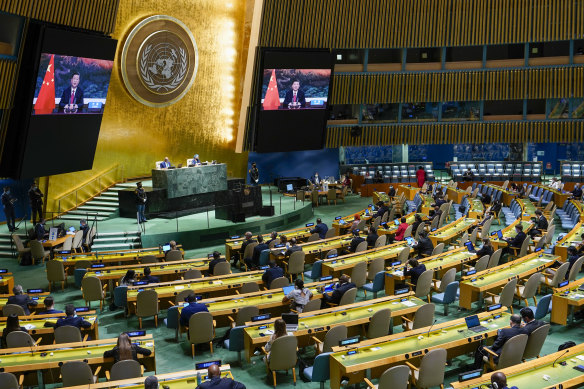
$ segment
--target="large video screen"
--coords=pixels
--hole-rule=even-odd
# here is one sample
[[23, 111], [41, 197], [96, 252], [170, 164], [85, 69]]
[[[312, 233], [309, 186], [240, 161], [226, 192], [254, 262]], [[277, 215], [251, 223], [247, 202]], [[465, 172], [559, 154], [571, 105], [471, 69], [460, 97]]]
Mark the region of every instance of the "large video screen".
[[105, 106], [110, 77], [113, 66], [113, 61], [100, 59], [68, 56], [46, 53], [41, 53], [39, 71], [37, 76], [33, 104], [32, 114], [78, 114], [83, 113], [102, 114]]
[[326, 124], [332, 79], [332, 70], [334, 62], [332, 53], [328, 50], [295, 49], [291, 48], [279, 49], [266, 48], [261, 51], [261, 72], [258, 76], [260, 85], [256, 102], [257, 121], [252, 142], [254, 151], [262, 152], [292, 151], [321, 149], [324, 144]]
[[261, 107], [262, 110], [291, 109], [297, 110], [304, 109], [322, 109], [326, 108], [328, 99], [331, 69], [263, 69], [263, 77]]

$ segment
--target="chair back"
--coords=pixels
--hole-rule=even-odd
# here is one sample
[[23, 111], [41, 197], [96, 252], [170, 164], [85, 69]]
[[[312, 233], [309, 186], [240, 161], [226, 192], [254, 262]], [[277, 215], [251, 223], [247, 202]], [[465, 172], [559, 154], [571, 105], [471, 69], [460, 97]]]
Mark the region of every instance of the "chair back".
[[339, 345], [339, 341], [347, 338], [347, 333], [348, 333], [346, 325], [340, 325], [332, 328], [326, 333], [322, 347], [322, 352], [332, 352], [332, 347], [336, 347]]
[[429, 295], [431, 290], [434, 270], [430, 269], [423, 272], [419, 277], [417, 283], [415, 292], [415, 296], [419, 298], [423, 298]]
[[152, 289], [148, 289], [138, 293], [136, 303], [136, 315], [140, 317], [145, 317], [158, 315], [159, 309], [158, 295], [156, 291]]
[[555, 225], [550, 225], [552, 226], [549, 226], [546, 236], [546, 240], [545, 244], [548, 245], [550, 245], [552, 241], [555, 231]]
[[441, 386], [444, 381], [444, 374], [447, 355], [447, 350], [440, 348], [429, 351], [422, 359], [419, 370], [419, 375], [416, 383], [416, 387], [421, 388], [429, 388], [435, 386]]
[[18, 381], [15, 375], [11, 373], [1, 372], [0, 375], [0, 387], [4, 389], [20, 389], [20, 386]]
[[247, 245], [244, 251], [243, 256], [244, 259], [251, 258], [252, 258], [254, 249], [258, 244], [258, 242], [252, 242]]
[[409, 246], [406, 246], [400, 251], [397, 257], [397, 259], [402, 263], [400, 264], [405, 264], [409, 258], [410, 252], [411, 250]]
[[[394, 208], [392, 208], [389, 212], [389, 213], [386, 220], [385, 219], [386, 223], [388, 220], [394, 220], [395, 218], [396, 209]], [[387, 215], [387, 212], [386, 213]]]
[[405, 231], [404, 234], [404, 238], [407, 237], [411, 237], [412, 233], [413, 227], [412, 225], [409, 225]]
[[362, 262], [359, 262], [353, 267], [351, 275], [351, 281], [355, 284], [357, 288], [361, 288], [366, 282], [367, 274], [367, 263], [364, 261], [360, 261]]
[[340, 306], [354, 303], [356, 296], [357, 292], [357, 288], [351, 288], [344, 293], [340, 300], [339, 304]]
[[531, 243], [531, 239], [528, 235], [524, 240], [521, 246], [521, 248], [518, 257], [522, 257], [527, 255], [527, 253], [529, 246]]
[[481, 239], [485, 239], [489, 238], [489, 234], [490, 228], [494, 218], [492, 217], [484, 223], [481, 229]]
[[321, 277], [322, 273], [322, 266], [323, 260], [318, 260], [313, 263], [310, 273], [310, 278], [314, 280], [318, 280]]
[[550, 284], [551, 288], [556, 288], [560, 282], [564, 281], [566, 277], [566, 274], [570, 265], [569, 262], [565, 262], [557, 269], [554, 275]]
[[474, 244], [472, 245], [476, 244], [476, 242], [478, 234], [478, 230], [476, 227], [471, 234], [469, 240]]
[[77, 249], [81, 247], [82, 243], [83, 236], [83, 232], [82, 230], [78, 230], [75, 234], [72, 241], [72, 249]]
[[488, 265], [490, 259], [488, 255], [486, 255], [482, 257], [476, 262], [475, 266], [476, 271], [479, 272], [483, 271], [487, 269]]
[[425, 224], [424, 223], [420, 223], [417, 228], [414, 235], [415, 240], [419, 240], [420, 233], [424, 230], [425, 226]]
[[391, 316], [391, 310], [388, 308], [377, 311], [373, 314], [370, 320], [369, 326], [367, 332], [367, 338], [370, 339], [376, 338], [388, 335], [390, 330]]
[[92, 371], [90, 367], [87, 362], [81, 361], [72, 361], [66, 362], [61, 366], [61, 372], [63, 387], [77, 386], [82, 385], [88, 386], [94, 383], [94, 376]]
[[62, 326], [54, 329], [54, 333], [55, 343], [59, 344], [62, 343], [66, 343], [81, 342], [82, 338], [81, 333], [79, 328], [72, 326]]
[[308, 369], [312, 369], [311, 382], [319, 382], [323, 383], [330, 378], [330, 353], [321, 353], [315, 357], [314, 361], [313, 366]]
[[192, 291], [194, 290], [189, 289], [185, 289], [178, 293], [175, 297], [175, 305], [177, 305], [181, 304], [185, 302], [187, 297], [195, 292]]
[[303, 190], [297, 190], [296, 193], [296, 201], [304, 201], [304, 197], [305, 195]]
[[456, 274], [456, 270], [455, 268], [451, 268], [442, 276], [438, 290], [440, 293], [445, 292], [447, 286], [451, 283], [455, 281]]
[[228, 351], [234, 351], [238, 352], [243, 351], [245, 347], [244, 342], [244, 332], [245, 326], [235, 326], [230, 330], [229, 337], [229, 344]]
[[384, 223], [388, 221], [388, 219], [390, 212], [388, 212], [386, 211], [383, 215], [381, 221], [381, 223]]
[[492, 268], [498, 266], [499, 264], [502, 253], [502, 249], [499, 249], [495, 251], [491, 256], [488, 263], [487, 268]]
[[127, 286], [116, 286], [114, 290], [114, 303], [117, 307], [124, 308], [126, 307], [127, 303]]
[[509, 308], [511, 308], [513, 301], [514, 294], [516, 289], [517, 282], [517, 278], [514, 278], [506, 284], [503, 288], [499, 296], [499, 303], [503, 306]]
[[465, 232], [462, 236], [460, 241], [459, 246], [463, 247], [465, 243], [469, 241], [469, 236], [468, 232]]
[[357, 246], [355, 252], [361, 252], [367, 250], [367, 242], [365, 241], [361, 241]]
[[544, 324], [537, 328], [529, 335], [522, 358], [524, 360], [539, 357], [541, 350], [549, 332], [550, 328], [550, 324]]
[[286, 286], [289, 286], [289, 280], [285, 277], [278, 277], [272, 281], [270, 285], [270, 289], [280, 289]]
[[[311, 192], [311, 200], [312, 204], [318, 206], [319, 202], [319, 193], [317, 189], [315, 188], [313, 188]], [[298, 201], [298, 196], [297, 199]]]
[[62, 247], [61, 250], [66, 251], [71, 251], [72, 249], [72, 244], [73, 238], [72, 236], [68, 236], [64, 242]]
[[46, 262], [46, 270], [47, 280], [50, 282], [55, 282], [64, 281], [66, 278], [63, 262], [55, 260], [50, 260]]
[[386, 245], [387, 239], [386, 235], [380, 235], [376, 240], [375, 245], [374, 243], [374, 248], [380, 247]]
[[576, 280], [579, 273], [580, 273], [584, 260], [584, 256], [583, 256], [579, 258], [578, 258], [570, 270], [569, 276], [568, 279], [570, 282]]
[[216, 276], [227, 275], [231, 273], [231, 266], [229, 262], [219, 262], [221, 263], [217, 263], [213, 269], [213, 276]]
[[153, 264], [158, 263], [158, 259], [156, 256], [152, 255], [147, 255], [145, 256], [139, 257], [141, 265], [142, 264]]
[[27, 332], [21, 331], [11, 331], [6, 337], [5, 341], [8, 348], [31, 347], [35, 345], [35, 341]]
[[237, 313], [236, 320], [236, 326], [241, 326], [250, 321], [253, 316], [255, 316], [259, 315], [259, 310], [257, 306], [247, 306], [240, 308]]
[[522, 298], [527, 300], [534, 297], [541, 282], [541, 273], [533, 273], [535, 274], [531, 275], [527, 282], [526, 281], [525, 287], [522, 293]]
[[[444, 291], [444, 295], [442, 303], [445, 304], [450, 304], [456, 301], [459, 286], [459, 282], [457, 281], [453, 281], [447, 284], [446, 285]], [[442, 287], [442, 282], [441, 285]]]
[[93, 264], [92, 261], [88, 260], [79, 260], [75, 262], [75, 269], [87, 269], [91, 268], [92, 264]]
[[104, 293], [102, 288], [102, 284], [100, 279], [94, 276], [90, 276], [88, 277], [84, 277], [82, 281], [82, 285], [83, 299], [86, 301], [91, 301], [102, 300], [104, 297]]
[[440, 219], [438, 217], [434, 217], [436, 218], [432, 219], [430, 226], [430, 230], [433, 230], [438, 228], [438, 223], [439, 225]]
[[550, 294], [549, 294], [542, 297], [537, 304], [534, 315], [535, 319], [539, 320], [543, 318], [549, 313], [552, 295]]
[[358, 229], [362, 232], [366, 224], [366, 221], [363, 219], [358, 223], [357, 228]]
[[439, 244], [435, 246], [433, 250], [431, 255], [433, 256], [434, 255], [442, 254], [444, 250], [444, 243], [439, 243]]
[[377, 273], [384, 270], [385, 260], [381, 257], [382, 258], [377, 258], [373, 260], [369, 263], [369, 265], [367, 273], [367, 279], [368, 281], [372, 281], [376, 277]]
[[515, 365], [520, 364], [525, 350], [528, 339], [528, 335], [524, 334], [520, 334], [513, 337], [506, 342], [505, 343], [501, 351], [497, 365], [497, 369], [501, 369]]
[[191, 344], [195, 344], [204, 343], [212, 341], [214, 337], [214, 333], [213, 318], [212, 314], [208, 312], [199, 312], [192, 315], [189, 319], [189, 340]]
[[256, 282], [246, 282], [241, 286], [240, 290], [239, 290], [241, 294], [251, 293], [260, 291], [259, 286]]
[[329, 228], [326, 233], [325, 238], [326, 239], [332, 238], [336, 236], [336, 230], [333, 228]]
[[380, 226], [381, 220], [381, 216], [379, 216], [375, 218], [372, 224], [372, 225], [374, 228], [378, 228], [379, 224]]
[[268, 249], [264, 249], [266, 250], [262, 250], [259, 257], [259, 266], [263, 266], [268, 265], [269, 261], [270, 250]]
[[412, 329], [415, 330], [420, 328], [427, 327], [432, 325], [434, 321], [435, 305], [431, 303], [427, 303], [419, 308], [415, 313], [413, 325]]
[[410, 370], [406, 365], [399, 365], [390, 368], [385, 371], [381, 376], [378, 384], [377, 389], [408, 389]]
[[298, 274], [303, 273], [304, 269], [305, 259], [305, 252], [303, 251], [294, 251], [290, 256], [288, 264], [288, 273], [291, 274]]
[[24, 251], [25, 248], [19, 235], [13, 234], [12, 237], [13, 240], [17, 249], [18, 252]]
[[336, 189], [334, 188], [329, 188], [328, 192], [327, 193], [327, 200], [336, 200], [337, 196], [336, 195]]
[[315, 241], [320, 240], [320, 237], [318, 233], [313, 233], [307, 240], [307, 242], [311, 242]]
[[179, 261], [183, 259], [182, 252], [179, 250], [171, 250], [166, 253], [165, 260], [169, 262], [175, 261]]
[[184, 280], [195, 279], [202, 278], [202, 274], [200, 270], [196, 269], [190, 269], [186, 271], [183, 277], [184, 277]]
[[33, 260], [41, 259], [45, 256], [45, 252], [44, 248], [40, 242], [34, 239], [29, 241], [29, 243], [31, 250], [31, 254], [33, 258]]
[[128, 360], [124, 360], [116, 362], [112, 367], [110, 373], [111, 381], [115, 381], [140, 377], [142, 376], [141, 366], [140, 363], [132, 359]]
[[326, 253], [325, 258], [327, 258], [332, 255], [335, 254], [335, 255], [339, 253], [337, 251], [336, 249], [332, 249], [330, 250]]
[[297, 362], [297, 347], [298, 345], [296, 336], [291, 335], [288, 335], [277, 338], [273, 343], [270, 351], [269, 366], [270, 370], [287, 370], [295, 367]]
[[13, 304], [7, 304], [3, 307], [2, 311], [2, 315], [6, 317], [7, 317], [12, 314], [16, 314], [18, 316], [23, 316], [27, 315], [23, 307], [19, 305]]
[[320, 310], [321, 306], [321, 300], [319, 299], [312, 299], [306, 304], [305, 305], [302, 310], [303, 313], [308, 312]]
[[[268, 244], [269, 249], [271, 249], [275, 247], [275, 245], [280, 243], [280, 239], [278, 238], [275, 239]], [[263, 254], [263, 251], [262, 252]]]

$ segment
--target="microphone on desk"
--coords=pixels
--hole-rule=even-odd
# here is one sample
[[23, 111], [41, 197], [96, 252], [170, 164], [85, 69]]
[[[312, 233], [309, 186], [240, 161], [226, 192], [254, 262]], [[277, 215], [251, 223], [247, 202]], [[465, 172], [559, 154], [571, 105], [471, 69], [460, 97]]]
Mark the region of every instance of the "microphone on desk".
[[555, 363], [562, 357], [570, 351], [569, 349], [566, 349], [565, 352], [555, 359], [552, 365], [552, 368], [555, 367]]
[[430, 327], [428, 331], [427, 336], [429, 337], [430, 332], [433, 327], [436, 323], [437, 321], [437, 319], [435, 319], [433, 323]]

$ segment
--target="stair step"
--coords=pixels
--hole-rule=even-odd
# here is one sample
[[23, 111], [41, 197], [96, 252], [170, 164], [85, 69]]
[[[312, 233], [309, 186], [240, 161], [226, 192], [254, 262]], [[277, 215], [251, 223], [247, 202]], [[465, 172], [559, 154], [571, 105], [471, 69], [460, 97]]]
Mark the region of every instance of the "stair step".
[[[60, 219], [65, 220], [72, 220], [79, 221], [79, 220], [81, 216], [78, 214], [70, 214], [75, 211], [72, 211], [65, 215], [60, 216]], [[109, 217], [107, 216], [97, 215], [99, 216], [95, 217], [98, 221], [102, 221], [107, 219]], [[93, 214], [91, 218], [93, 221], [94, 217]]]
[[143, 245], [137, 243], [131, 244], [127, 244], [122, 243], [118, 244], [98, 244], [94, 243], [92, 246], [92, 251], [111, 249], [115, 250], [116, 249], [128, 249], [141, 248], [142, 246]]
[[95, 206], [88, 203], [84, 205], [77, 207], [77, 210], [98, 211], [115, 212], [117, 209], [117, 207], [107, 206], [95, 205]]
[[107, 203], [107, 205], [110, 205], [115, 204], [117, 207], [118, 201], [119, 201], [117, 196], [99, 196], [90, 201], [93, 202], [95, 201]]
[[12, 252], [10, 251], [8, 251], [0, 250], [0, 258], [12, 258], [13, 256]]
[[112, 197], [117, 198], [118, 196], [118, 192], [116, 191], [112, 191], [108, 189], [108, 191], [102, 192], [100, 196], [101, 197]]
[[85, 205], [92, 206], [98, 206], [113, 207], [117, 208], [118, 203], [117, 200], [113, 201], [109, 201], [97, 200], [93, 199], [85, 204]]
[[10, 243], [2, 243], [4, 242], [0, 243], [0, 251], [5, 250], [5, 251], [9, 251], [11, 250], [11, 246]]
[[119, 231], [117, 232], [99, 232], [97, 237], [99, 238], [106, 237], [127, 236], [138, 236], [138, 238], [141, 234], [141, 232], [137, 231]]
[[94, 243], [100, 243], [98, 244], [105, 243], [111, 243], [109, 242], [118, 243], [125, 243], [140, 242], [141, 240], [139, 236], [136, 236], [132, 237], [120, 237], [102, 238], [104, 237], [94, 239]]

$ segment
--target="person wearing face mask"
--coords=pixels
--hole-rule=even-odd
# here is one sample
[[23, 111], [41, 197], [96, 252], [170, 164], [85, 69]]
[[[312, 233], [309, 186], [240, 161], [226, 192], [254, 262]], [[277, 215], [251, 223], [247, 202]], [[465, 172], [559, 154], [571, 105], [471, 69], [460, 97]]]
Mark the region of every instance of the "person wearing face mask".
[[43, 200], [42, 201], [43, 194], [38, 187], [38, 185], [33, 181], [30, 188], [28, 192], [31, 208], [32, 216], [32, 220], [33, 226], [37, 221], [37, 214], [39, 220], [43, 218], [42, 208]]
[[145, 217], [145, 206], [147, 199], [146, 191], [144, 189], [141, 182], [137, 182], [137, 187], [134, 192], [135, 196], [136, 203], [137, 209], [137, 215], [138, 223], [142, 223], [147, 221]]
[[41, 240], [47, 239], [50, 233], [46, 231], [45, 226], [45, 219], [42, 218], [36, 225], [35, 228], [35, 233], [36, 239], [40, 241]]
[[82, 219], [80, 221], [80, 230], [83, 231], [82, 242], [85, 246], [87, 240], [87, 236], [89, 231], [89, 227], [86, 220]]
[[1, 197], [3, 208], [6, 218], [7, 226], [10, 232], [14, 232], [14, 231], [19, 229], [15, 227], [15, 217], [14, 204], [17, 200], [11, 196], [10, 191], [10, 187], [6, 186], [3, 193]]

